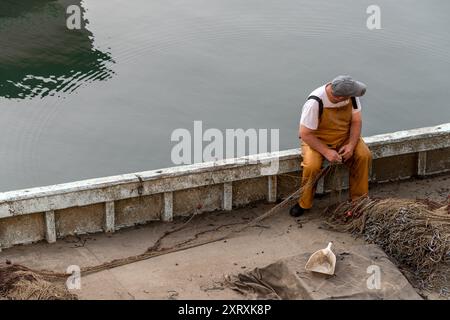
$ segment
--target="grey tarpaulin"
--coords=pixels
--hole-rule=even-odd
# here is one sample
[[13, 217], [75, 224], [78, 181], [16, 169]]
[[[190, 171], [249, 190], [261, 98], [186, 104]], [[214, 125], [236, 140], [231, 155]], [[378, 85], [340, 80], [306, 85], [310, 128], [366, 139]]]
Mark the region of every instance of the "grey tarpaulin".
[[308, 272], [304, 267], [311, 253], [320, 248], [315, 248], [310, 252], [282, 259], [261, 268], [256, 268], [248, 272], [226, 276], [225, 282], [227, 286], [251, 299], [363, 299], [422, 299], [407, 280], [379, 247], [375, 245], [351, 246], [348, 250], [335, 250], [337, 259], [335, 275], [331, 276]]

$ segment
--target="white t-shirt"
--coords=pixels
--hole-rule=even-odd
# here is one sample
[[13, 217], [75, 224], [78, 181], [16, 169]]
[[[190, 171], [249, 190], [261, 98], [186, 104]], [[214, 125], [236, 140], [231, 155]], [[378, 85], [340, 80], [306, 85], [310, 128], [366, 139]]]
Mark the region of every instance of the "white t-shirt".
[[[312, 130], [316, 130], [318, 128], [319, 112], [319, 103], [313, 99], [308, 99], [305, 103], [302, 109], [300, 124]], [[312, 91], [309, 96], [313, 95], [318, 97], [322, 100], [324, 108], [335, 108], [344, 106], [350, 102], [348, 100], [334, 104], [329, 100], [325, 90], [326, 84]], [[352, 113], [361, 112], [361, 106], [360, 99], [356, 96], [357, 109], [352, 109]]]

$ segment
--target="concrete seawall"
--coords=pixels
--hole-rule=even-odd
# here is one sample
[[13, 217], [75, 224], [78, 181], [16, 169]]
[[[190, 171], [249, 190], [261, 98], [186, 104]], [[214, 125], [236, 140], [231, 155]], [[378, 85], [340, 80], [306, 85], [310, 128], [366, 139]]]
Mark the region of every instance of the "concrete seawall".
[[[22, 190], [0, 193], [0, 248], [44, 240], [55, 242], [57, 238], [69, 235], [99, 232], [113, 232], [118, 229], [157, 220], [171, 221], [173, 217], [217, 210], [227, 210], [261, 200], [274, 202], [279, 198], [284, 198], [298, 188], [298, 181], [290, 177], [300, 174], [301, 155], [297, 148], [283, 151], [220, 161], [92, 179], [68, 183]], [[425, 176], [450, 171], [450, 123], [436, 126], [373, 136], [364, 138], [372, 152], [374, 160], [372, 165], [370, 178], [372, 182], [382, 182], [418, 176]], [[278, 173], [271, 175], [263, 174], [267, 162], [277, 161], [279, 165]], [[326, 179], [318, 184], [318, 193], [326, 192], [331, 182]], [[343, 166], [338, 173], [345, 176], [346, 170]], [[340, 187], [347, 188], [347, 181]]]

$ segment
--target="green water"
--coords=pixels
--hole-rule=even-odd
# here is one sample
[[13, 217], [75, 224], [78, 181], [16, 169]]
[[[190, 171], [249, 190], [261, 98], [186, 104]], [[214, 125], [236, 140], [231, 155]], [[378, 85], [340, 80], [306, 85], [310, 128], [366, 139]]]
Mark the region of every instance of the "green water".
[[[339, 74], [350, 74], [368, 84], [368, 92], [363, 98], [363, 136], [450, 122], [450, 109], [447, 104], [450, 72], [449, 1], [376, 1], [381, 9], [381, 30], [368, 30], [366, 9], [372, 1], [254, 0], [192, 0], [188, 1], [152, 0], [24, 0], [0, 0], [0, 191], [17, 189], [172, 166], [170, 152], [174, 144], [169, 138], [175, 128], [193, 129], [193, 120], [202, 120], [204, 128], [280, 128], [280, 149], [298, 147], [297, 128], [303, 101], [312, 90]], [[72, 4], [81, 6], [83, 18], [81, 30], [68, 30], [66, 8]]]

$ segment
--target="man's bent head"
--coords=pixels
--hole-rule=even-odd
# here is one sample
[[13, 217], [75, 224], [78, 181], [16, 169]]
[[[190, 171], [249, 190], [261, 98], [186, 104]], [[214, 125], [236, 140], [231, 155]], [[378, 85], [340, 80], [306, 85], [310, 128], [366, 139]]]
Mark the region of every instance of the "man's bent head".
[[354, 80], [351, 76], [345, 75], [341, 75], [333, 79], [331, 83], [331, 92], [336, 100], [343, 101], [351, 97], [359, 97], [364, 95], [366, 91], [367, 86], [363, 83], [359, 81]]

